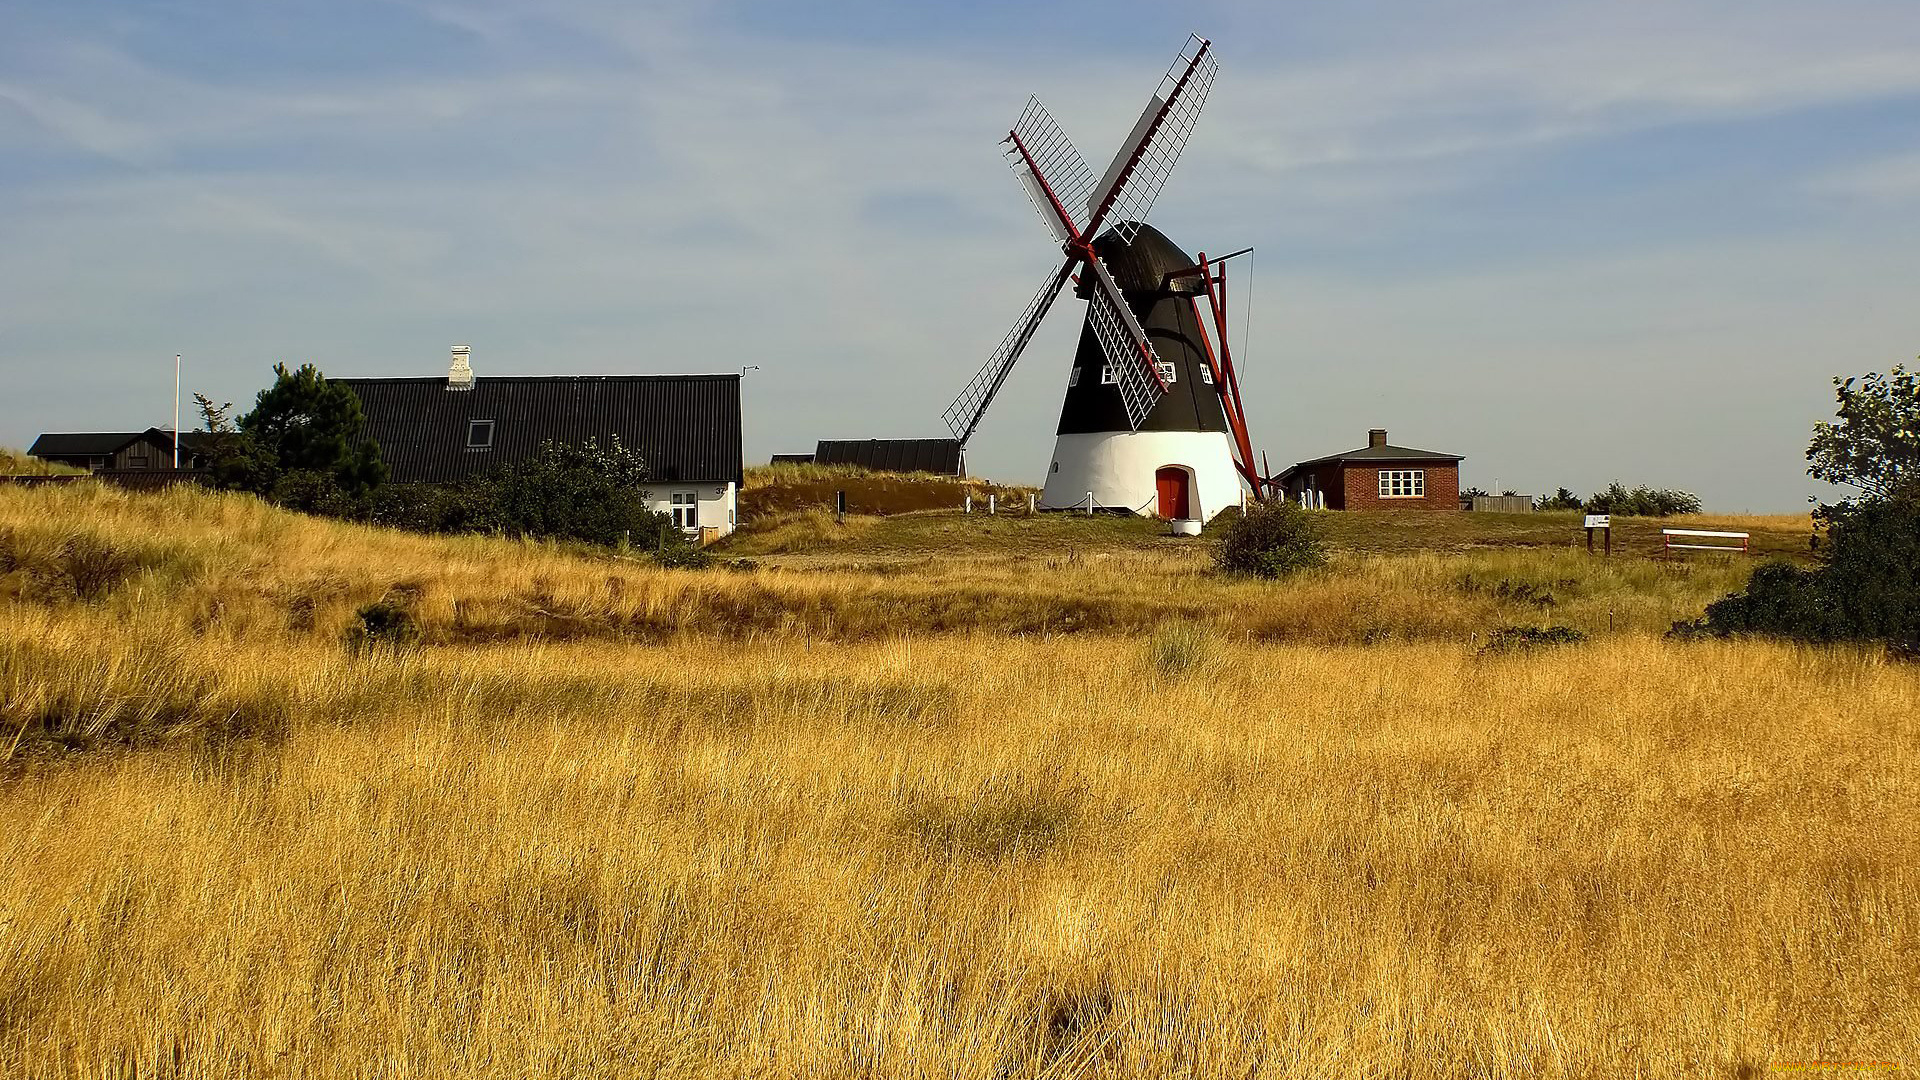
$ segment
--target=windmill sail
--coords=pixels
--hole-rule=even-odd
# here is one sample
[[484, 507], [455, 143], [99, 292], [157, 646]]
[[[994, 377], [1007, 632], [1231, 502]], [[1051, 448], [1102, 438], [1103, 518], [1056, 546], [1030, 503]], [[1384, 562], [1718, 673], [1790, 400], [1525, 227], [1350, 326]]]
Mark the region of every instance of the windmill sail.
[[1218, 70], [1208, 41], [1194, 35], [1170, 67], [1131, 134], [1114, 159], [1090, 203], [1089, 233], [1110, 219], [1123, 240], [1131, 242], [1165, 184], [1195, 126]]
[[1097, 258], [1090, 263], [1096, 286], [1090, 291], [1088, 320], [1120, 392], [1130, 429], [1137, 430], [1168, 389], [1159, 372], [1160, 359], [1107, 267]]
[[995, 352], [943, 413], [943, 417], [958, 440], [964, 445], [978, 425], [986, 410], [1072, 273], [1075, 262], [1069, 259], [1048, 281], [1032, 299], [1020, 318]]
[[[1015, 144], [1016, 150], [1010, 154], [1011, 163], [1035, 207], [1058, 240], [1066, 242], [1079, 232], [1080, 224], [1070, 217], [1080, 208], [1088, 205], [1095, 187], [1090, 168], [1039, 100], [1035, 97], [1031, 99], [1006, 140]], [[1055, 199], [1059, 202], [1060, 212], [1052, 206]], [[1061, 221], [1062, 211], [1067, 215], [1067, 221]]]

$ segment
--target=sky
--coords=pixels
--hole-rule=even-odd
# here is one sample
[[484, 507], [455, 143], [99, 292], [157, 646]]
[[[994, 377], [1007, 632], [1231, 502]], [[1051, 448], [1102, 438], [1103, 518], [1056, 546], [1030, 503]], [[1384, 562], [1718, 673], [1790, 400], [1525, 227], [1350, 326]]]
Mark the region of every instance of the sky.
[[[747, 462], [838, 438], [945, 436], [940, 412], [996, 346], [1059, 255], [996, 145], [1035, 94], [1099, 171], [1190, 31], [1213, 39], [1222, 70], [1196, 131], [1150, 219], [1187, 251], [1257, 250], [1233, 278], [1234, 334], [1254, 443], [1275, 466], [1364, 445], [1368, 427], [1389, 428], [1393, 443], [1465, 455], [1462, 485], [1535, 493], [1636, 482], [1696, 491], [1712, 511], [1790, 512], [1832, 492], [1804, 476], [1809, 428], [1834, 410], [1831, 378], [1913, 362], [1920, 349], [1920, 4], [1912, 0], [1482, 0], [1132, 3], [689, 2], [414, 0], [0, 0], [0, 445], [25, 446], [39, 431], [136, 429], [171, 421], [174, 353], [183, 353], [185, 391], [248, 404], [280, 360], [343, 376], [443, 375], [451, 344], [470, 344], [476, 375], [745, 371]], [[970, 471], [1009, 482], [1043, 478], [1082, 306], [1058, 305], [968, 446]]]

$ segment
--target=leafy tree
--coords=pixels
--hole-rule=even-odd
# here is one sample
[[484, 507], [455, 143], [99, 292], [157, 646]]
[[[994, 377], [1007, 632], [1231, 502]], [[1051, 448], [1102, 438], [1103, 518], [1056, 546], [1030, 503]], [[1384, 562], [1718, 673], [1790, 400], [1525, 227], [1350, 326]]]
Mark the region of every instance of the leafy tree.
[[[236, 422], [238, 431], [273, 459], [276, 471], [275, 484], [286, 474], [303, 473], [334, 483], [348, 496], [359, 496], [383, 482], [387, 474], [377, 444], [360, 436], [365, 421], [358, 398], [348, 386], [328, 382], [316, 366], [306, 363], [294, 371], [276, 363], [274, 384], [258, 394], [254, 408]], [[302, 476], [294, 485], [305, 490], [315, 482]]]
[[265, 493], [273, 487], [279, 471], [272, 454], [238, 429], [231, 418], [232, 402], [216, 405], [206, 395], [196, 392], [193, 397], [207, 435], [197, 452], [202, 460], [204, 469], [216, 487]]
[[645, 488], [651, 473], [642, 455], [623, 446], [616, 437], [605, 449], [592, 440], [583, 445], [545, 444], [537, 454], [470, 483], [468, 510], [477, 526], [495, 528], [513, 535], [579, 540], [609, 546], [628, 544], [645, 551], [658, 553], [687, 543], [669, 515], [653, 511]]
[[1870, 373], [1862, 377], [1836, 378], [1837, 421], [1817, 423], [1806, 454], [1809, 476], [1829, 483], [1856, 488], [1869, 499], [1920, 494], [1920, 388], [1915, 374], [1896, 364], [1888, 374]]
[[1583, 500], [1569, 488], [1560, 487], [1553, 496], [1541, 496], [1537, 501], [1537, 509], [1541, 511], [1575, 511], [1583, 509]]
[[1275, 579], [1324, 565], [1327, 561], [1323, 531], [1320, 520], [1310, 512], [1285, 499], [1278, 499], [1249, 509], [1245, 515], [1228, 523], [1214, 554], [1217, 567], [1228, 574]]

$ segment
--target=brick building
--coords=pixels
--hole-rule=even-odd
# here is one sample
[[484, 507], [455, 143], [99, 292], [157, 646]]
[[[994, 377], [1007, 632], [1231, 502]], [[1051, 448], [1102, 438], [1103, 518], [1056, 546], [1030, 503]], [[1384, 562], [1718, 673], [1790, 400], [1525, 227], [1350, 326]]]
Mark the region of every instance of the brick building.
[[1366, 447], [1295, 464], [1280, 475], [1280, 483], [1290, 500], [1337, 510], [1397, 509], [1460, 510], [1459, 464], [1463, 456], [1389, 445], [1386, 429], [1371, 429]]

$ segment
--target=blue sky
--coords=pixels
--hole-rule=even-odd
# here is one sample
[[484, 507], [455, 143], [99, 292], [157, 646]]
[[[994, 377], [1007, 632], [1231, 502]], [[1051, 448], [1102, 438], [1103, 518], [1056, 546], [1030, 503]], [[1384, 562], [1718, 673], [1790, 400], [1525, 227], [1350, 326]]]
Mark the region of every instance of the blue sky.
[[[723, 371], [747, 365], [748, 460], [833, 438], [945, 434], [938, 416], [1053, 266], [1054, 249], [995, 146], [1031, 92], [1040, 94], [1089, 160], [1104, 162], [1189, 29], [1215, 38], [1223, 72], [1153, 221], [1188, 250], [1258, 249], [1233, 298], [1249, 318], [1240, 348], [1256, 444], [1277, 464], [1351, 447], [1381, 425], [1400, 443], [1466, 454], [1464, 482], [1492, 488], [1591, 490], [1614, 478], [1695, 489], [1714, 510], [1795, 510], [1821, 489], [1802, 475], [1808, 427], [1831, 412], [1830, 376], [1910, 363], [1920, 351], [1920, 8], [1910, 0], [1640, 0], [1576, 5], [1496, 0], [1147, 4], [617, 3], [598, 0], [50, 3], [0, 0], [0, 442], [23, 446], [40, 430], [138, 427], [168, 420], [174, 352], [185, 353], [188, 389], [248, 402], [274, 361], [315, 361], [333, 375], [441, 374], [450, 344], [470, 343], [477, 374]], [[1030, 482], [1043, 475], [1079, 312], [1063, 304], [1036, 340], [969, 450], [975, 472]]]

